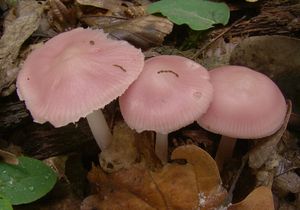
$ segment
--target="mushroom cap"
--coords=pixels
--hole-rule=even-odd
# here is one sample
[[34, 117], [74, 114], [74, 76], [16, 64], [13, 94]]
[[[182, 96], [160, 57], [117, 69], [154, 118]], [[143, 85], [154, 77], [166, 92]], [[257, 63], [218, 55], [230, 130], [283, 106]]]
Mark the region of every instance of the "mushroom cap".
[[242, 66], [223, 66], [210, 71], [211, 81], [214, 88], [214, 93], [213, 100], [208, 110], [197, 122], [204, 128], [212, 132], [235, 138], [253, 139], [268, 136], [276, 132], [282, 125], [286, 114], [287, 108], [285, 99], [277, 85], [269, 78], [263, 74]]
[[48, 41], [41, 47], [33, 51], [27, 58], [17, 78], [17, 91], [21, 100], [24, 100], [27, 108], [31, 113], [35, 122], [43, 123], [48, 121], [56, 127], [64, 126], [69, 123], [78, 121], [81, 117], [85, 117], [93, 111], [103, 107], [122, 94], [128, 87], [138, 76], [142, 70], [144, 63], [144, 57], [141, 51], [124, 41], [120, 41], [108, 39], [106, 34], [99, 30], [78, 28], [73, 30], [59, 34]]
[[199, 64], [189, 59], [183, 57], [162, 55], [146, 60], [144, 68], [138, 79], [133, 83], [119, 99], [121, 112], [126, 123], [132, 128], [140, 132], [146, 130], [152, 130], [164, 134], [171, 132], [191, 123], [200, 117], [207, 110], [212, 97], [213, 89], [209, 79], [209, 74], [207, 70]]

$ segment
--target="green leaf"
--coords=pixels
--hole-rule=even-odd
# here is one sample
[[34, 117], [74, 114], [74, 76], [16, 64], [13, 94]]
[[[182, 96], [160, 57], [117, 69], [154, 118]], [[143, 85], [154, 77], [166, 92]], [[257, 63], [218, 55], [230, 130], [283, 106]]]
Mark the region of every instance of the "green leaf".
[[0, 210], [13, 210], [12, 206], [9, 200], [1, 195], [0, 196]]
[[41, 161], [34, 159], [26, 157], [19, 157], [19, 165], [13, 165], [2, 162], [0, 162], [0, 194], [8, 198], [13, 205], [29, 203], [36, 200], [40, 198], [50, 191], [53, 187], [56, 182], [57, 177], [54, 171], [49, 167]]
[[194, 30], [204, 30], [208, 29], [212, 27], [216, 24], [221, 24], [226, 25], [228, 22], [230, 14], [230, 11], [228, 7], [225, 3], [221, 3], [204, 0], [161, 0], [150, 5], [147, 10], [150, 14], [157, 13], [157, 12], [161, 13], [174, 23], [179, 25], [183, 24], [187, 24]]

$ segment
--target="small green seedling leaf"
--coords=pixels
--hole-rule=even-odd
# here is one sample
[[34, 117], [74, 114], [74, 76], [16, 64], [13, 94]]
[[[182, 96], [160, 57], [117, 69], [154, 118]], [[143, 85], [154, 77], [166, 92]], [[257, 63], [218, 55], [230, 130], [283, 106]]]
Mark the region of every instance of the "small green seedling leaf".
[[204, 30], [208, 29], [212, 27], [216, 24], [221, 24], [226, 25], [228, 22], [230, 14], [230, 11], [228, 7], [225, 3], [221, 3], [204, 0], [162, 0], [149, 5], [147, 10], [150, 14], [157, 13], [161, 13], [174, 23], [179, 25], [183, 24], [187, 24], [191, 28], [194, 30]]
[[12, 206], [9, 200], [3, 196], [1, 194], [0, 197], [0, 210], [13, 210]]
[[56, 182], [57, 177], [54, 171], [48, 166], [41, 161], [23, 156], [19, 158], [19, 164], [17, 165], [8, 164], [4, 162], [0, 162], [0, 194], [7, 198], [14, 205], [29, 203], [36, 200], [40, 198], [50, 191], [53, 187]]

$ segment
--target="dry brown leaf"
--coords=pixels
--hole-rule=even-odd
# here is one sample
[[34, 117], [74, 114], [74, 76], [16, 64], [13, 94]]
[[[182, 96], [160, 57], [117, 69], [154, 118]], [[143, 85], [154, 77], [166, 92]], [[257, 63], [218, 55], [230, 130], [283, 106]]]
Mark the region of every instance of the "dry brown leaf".
[[208, 194], [218, 188], [221, 183], [221, 180], [218, 168], [215, 161], [214, 160], [209, 154], [200, 148], [193, 145], [184, 145], [186, 146], [179, 147], [174, 150], [172, 154], [171, 159], [186, 159], [188, 163], [190, 163], [193, 167], [193, 169], [196, 175], [198, 191], [201, 192]]
[[107, 32], [113, 37], [121, 40], [125, 40], [131, 43], [136, 46], [146, 49], [151, 47], [160, 45], [164, 41], [164, 37], [172, 31], [173, 25], [168, 19], [151, 15], [149, 15], [129, 20], [122, 23], [113, 24], [108, 27], [103, 28], [105, 32]]
[[[177, 163], [167, 164], [162, 168], [151, 171], [142, 164], [134, 164], [131, 168], [125, 169], [109, 174], [104, 173], [101, 169], [95, 167], [89, 172], [88, 179], [95, 186], [98, 193], [93, 199], [99, 200], [95, 203], [102, 203], [96, 208], [105, 209], [109, 202], [114, 202], [114, 196], [120, 196], [114, 192], [122, 191], [121, 199], [128, 197], [128, 202], [137, 202], [135, 205], [145, 205], [144, 201], [152, 208], [161, 210], [170, 209], [195, 210], [199, 208], [204, 210], [213, 209], [222, 205], [227, 193], [222, 187], [219, 173], [215, 162], [205, 151], [194, 145], [178, 147], [174, 152], [173, 157], [187, 160], [187, 164], [182, 165]], [[122, 207], [117, 205], [113, 208], [118, 209], [125, 208], [126, 202], [123, 201]], [[85, 206], [89, 205], [88, 197], [84, 202]], [[199, 185], [203, 190], [197, 190]], [[124, 195], [122, 194], [127, 192], [131, 195]], [[197, 164], [202, 164], [202, 166], [197, 166]], [[133, 194], [137, 198], [132, 198]], [[133, 204], [128, 203], [128, 207]], [[109, 199], [103, 203], [108, 197]], [[83, 210], [89, 210], [87, 208]]]
[[238, 203], [236, 203], [228, 207], [228, 210], [274, 210], [274, 205], [272, 192], [269, 187], [262, 186], [255, 189], [242, 201]]
[[2, 160], [7, 163], [15, 165], [18, 165], [19, 163], [19, 161], [16, 155], [12, 153], [5, 151], [1, 149], [0, 150], [0, 160]]
[[249, 166], [254, 169], [258, 169], [259, 168], [264, 164], [265, 164], [268, 159], [272, 156], [272, 154], [276, 153], [276, 149], [277, 145], [285, 131], [288, 123], [289, 119], [291, 113], [292, 105], [290, 101], [288, 101], [288, 107], [285, 119], [283, 124], [281, 128], [274, 134], [268, 137], [261, 139], [259, 143], [249, 152]]
[[188, 163], [193, 166], [193, 170], [196, 176], [196, 182], [198, 189], [199, 195], [198, 193], [199, 204], [200, 209], [213, 209], [218, 206], [221, 206], [224, 202], [227, 195], [226, 190], [222, 187], [221, 183], [222, 183], [218, 168], [213, 158], [206, 152], [200, 148], [194, 145], [184, 145], [186, 146], [179, 147], [174, 150], [172, 154], [171, 159], [186, 159]]
[[160, 160], [156, 156], [154, 152], [154, 145], [151, 145], [151, 140], [155, 141], [151, 132], [146, 132], [138, 133], [130, 128], [122, 121], [114, 124], [113, 138], [112, 141], [108, 148], [102, 151], [99, 158], [100, 164], [103, 170], [109, 173], [117, 171], [121, 169], [126, 169], [131, 167], [135, 163], [139, 163], [149, 168], [153, 169], [161, 167]]
[[94, 210], [98, 209], [105, 210], [155, 210], [156, 208], [151, 207], [149, 204], [127, 191], [114, 191], [106, 195], [105, 199], [99, 201], [99, 197], [96, 195], [89, 196], [89, 197], [85, 199], [81, 206], [81, 210]]
[[120, 171], [114, 174], [112, 174], [112, 178], [114, 185], [118, 187], [127, 189], [130, 192], [134, 194], [138, 197], [141, 198], [149, 203], [154, 207], [158, 209], [162, 209], [166, 208], [166, 202], [164, 199], [162, 192], [160, 192], [157, 185], [153, 180], [151, 176], [150, 171], [143, 167], [135, 166], [128, 170]]
[[160, 171], [151, 173], [154, 181], [162, 194], [167, 205], [168, 209], [194, 210], [198, 209], [198, 192], [196, 178], [195, 174], [193, 170], [193, 166], [189, 164], [184, 165], [172, 164], [168, 164]]
[[99, 158], [100, 164], [103, 170], [109, 173], [119, 170], [123, 168], [129, 168], [132, 164], [136, 162], [138, 158], [138, 154], [137, 149], [135, 143], [135, 132], [131, 129], [124, 123], [119, 123], [114, 126], [113, 137], [112, 141], [108, 148], [102, 151]]
[[76, 0], [76, 4], [77, 3], [80, 5], [88, 6], [92, 6], [95, 7], [109, 10], [113, 12], [119, 12], [121, 9], [122, 1], [120, 0]]
[[38, 28], [43, 10], [43, 5], [38, 4], [35, 0], [29, 0], [27, 1], [18, 1], [16, 11], [13, 12], [18, 15], [10, 23], [5, 25], [4, 33], [0, 40], [0, 95], [8, 95], [12, 93], [15, 89], [15, 85], [13, 83], [17, 76], [19, 68], [18, 66], [20, 61], [17, 58], [19, 54], [20, 49], [25, 40], [29, 38], [34, 31]]
[[288, 172], [287, 172], [275, 178], [274, 177], [274, 182], [273, 186], [275, 190], [276, 189], [277, 194], [284, 194], [286, 195], [291, 192], [292, 193], [300, 193], [300, 176], [296, 173], [292, 171]]

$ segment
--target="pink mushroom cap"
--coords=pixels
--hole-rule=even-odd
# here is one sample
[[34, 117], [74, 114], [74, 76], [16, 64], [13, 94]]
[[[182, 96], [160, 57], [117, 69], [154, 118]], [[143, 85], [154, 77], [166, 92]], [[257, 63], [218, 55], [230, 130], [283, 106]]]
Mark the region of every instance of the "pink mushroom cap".
[[275, 83], [265, 75], [245, 67], [239, 66], [225, 66], [214, 69], [210, 71], [211, 81], [214, 88], [214, 94], [212, 102], [208, 110], [198, 121], [201, 126], [209, 131], [230, 137], [246, 139], [254, 139], [268, 136], [276, 132], [282, 125], [286, 114], [287, 108], [284, 96], [283, 95]]
[[64, 126], [69, 123], [78, 121], [81, 117], [85, 117], [93, 111], [103, 107], [122, 94], [128, 87], [138, 76], [142, 70], [144, 63], [144, 57], [141, 51], [124, 41], [120, 41], [108, 39], [106, 34], [99, 30], [78, 28], [73, 30], [59, 34], [48, 41], [40, 48], [33, 51], [27, 58], [17, 78], [17, 91], [20, 99], [25, 101], [26, 107], [30, 110], [35, 122], [43, 123], [48, 121], [56, 127]]
[[209, 74], [207, 70], [199, 64], [189, 59], [183, 57], [162, 55], [146, 60], [144, 68], [139, 77], [119, 99], [121, 111], [124, 119], [129, 126], [139, 132], [146, 130], [152, 130], [164, 134], [171, 132], [191, 123], [200, 117], [207, 110], [212, 98], [213, 89], [209, 78]]

